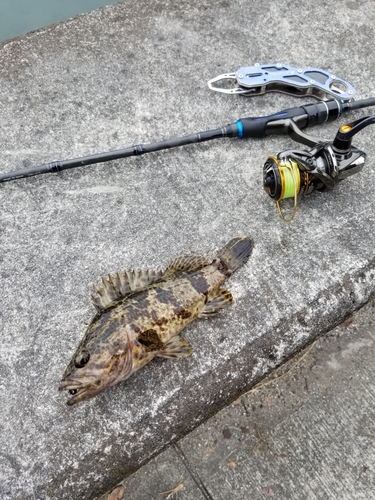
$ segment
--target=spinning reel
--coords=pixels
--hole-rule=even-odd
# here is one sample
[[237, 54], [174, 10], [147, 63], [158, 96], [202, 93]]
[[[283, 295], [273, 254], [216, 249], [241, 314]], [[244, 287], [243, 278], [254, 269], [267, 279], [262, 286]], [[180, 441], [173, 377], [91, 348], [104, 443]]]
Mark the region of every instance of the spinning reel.
[[[317, 139], [301, 131], [295, 121], [290, 119], [279, 121], [278, 125], [284, 128], [285, 132], [297, 142], [310, 146], [311, 150], [289, 150], [281, 152], [276, 157], [270, 156], [265, 163], [263, 171], [264, 175], [263, 180], [264, 189], [276, 203], [281, 217], [288, 222], [292, 220], [296, 212], [298, 195], [302, 193], [307, 195], [315, 191], [331, 190], [342, 180], [361, 171], [365, 162], [366, 154], [362, 151], [351, 145], [352, 139], [359, 131], [375, 122], [375, 115], [371, 115], [342, 126], [338, 131], [333, 141], [328, 142]], [[294, 198], [294, 208], [290, 218], [285, 218], [280, 206], [280, 201], [289, 198]]]

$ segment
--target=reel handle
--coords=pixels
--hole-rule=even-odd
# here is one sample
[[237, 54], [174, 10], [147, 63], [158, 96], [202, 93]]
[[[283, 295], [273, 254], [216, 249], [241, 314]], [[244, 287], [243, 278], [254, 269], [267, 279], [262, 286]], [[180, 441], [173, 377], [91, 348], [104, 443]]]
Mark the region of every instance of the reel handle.
[[348, 124], [342, 126], [338, 131], [332, 145], [335, 152], [340, 153], [345, 153], [349, 152], [351, 147], [352, 139], [357, 133], [366, 127], [370, 125], [375, 123], [375, 115], [371, 115], [359, 119], [355, 121]]

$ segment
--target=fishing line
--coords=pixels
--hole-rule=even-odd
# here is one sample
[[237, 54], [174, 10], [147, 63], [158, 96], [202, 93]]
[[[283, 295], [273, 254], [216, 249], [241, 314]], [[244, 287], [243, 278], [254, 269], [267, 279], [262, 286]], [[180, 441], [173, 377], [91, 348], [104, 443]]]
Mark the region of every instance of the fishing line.
[[[276, 202], [279, 213], [282, 219], [286, 222], [291, 222], [296, 214], [297, 206], [297, 196], [300, 190], [301, 184], [301, 180], [300, 171], [296, 162], [286, 159], [284, 159], [279, 165], [280, 174], [282, 185], [282, 193], [280, 198]], [[287, 219], [281, 209], [280, 200], [290, 198], [292, 197], [294, 198], [294, 203], [292, 215]]]

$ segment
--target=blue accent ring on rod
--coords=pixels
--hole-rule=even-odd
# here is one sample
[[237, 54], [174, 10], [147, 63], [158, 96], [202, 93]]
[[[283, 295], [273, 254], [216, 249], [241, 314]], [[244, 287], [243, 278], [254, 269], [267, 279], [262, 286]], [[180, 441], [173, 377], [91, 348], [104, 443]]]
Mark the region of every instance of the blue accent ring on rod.
[[243, 138], [243, 125], [241, 120], [237, 120], [236, 123], [238, 130], [238, 136], [239, 138]]

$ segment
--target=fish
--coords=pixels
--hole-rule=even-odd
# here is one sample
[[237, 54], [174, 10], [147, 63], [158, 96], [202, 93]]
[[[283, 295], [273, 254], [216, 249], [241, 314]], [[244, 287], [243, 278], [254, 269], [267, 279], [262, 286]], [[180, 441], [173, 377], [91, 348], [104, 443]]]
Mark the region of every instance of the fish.
[[165, 358], [184, 358], [190, 356], [193, 350], [192, 344], [179, 333], [196, 318], [210, 318], [230, 306], [233, 300], [231, 292], [222, 287], [225, 280], [246, 263], [252, 252], [253, 242], [250, 237], [233, 239], [221, 249], [213, 260], [193, 254], [175, 258], [165, 270], [129, 270], [102, 278], [102, 286], [94, 286], [92, 299], [97, 311], [89, 325], [84, 336], [65, 371], [59, 386], [59, 391], [67, 391], [72, 397], [66, 402], [70, 406], [92, 398], [118, 383], [127, 379], [156, 357]]

